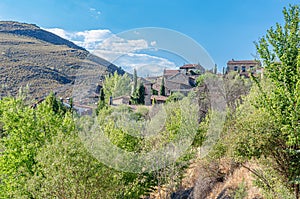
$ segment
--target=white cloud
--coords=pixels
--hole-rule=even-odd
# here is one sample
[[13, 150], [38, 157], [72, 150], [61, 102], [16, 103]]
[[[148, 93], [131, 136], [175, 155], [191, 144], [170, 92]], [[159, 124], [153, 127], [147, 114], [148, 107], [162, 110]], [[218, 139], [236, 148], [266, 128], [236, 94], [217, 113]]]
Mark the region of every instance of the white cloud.
[[100, 11], [95, 8], [91, 7], [90, 9], [89, 7], [90, 16], [96, 18], [94, 19], [98, 19], [100, 14], [101, 14], [101, 11]]
[[69, 40], [85, 48], [90, 51], [109, 51], [121, 53], [127, 53], [148, 48], [148, 42], [142, 39], [134, 40], [128, 40], [124, 39], [112, 34], [110, 30], [106, 29], [89, 30], [76, 32], [68, 32], [62, 29], [58, 28], [52, 28], [48, 29], [44, 29], [55, 34], [61, 37]]
[[77, 44], [91, 51], [96, 49], [100, 43], [101, 43], [106, 39], [112, 36], [112, 34], [110, 30], [104, 29], [101, 29], [97, 30], [91, 30], [79, 32], [74, 33], [74, 37], [70, 39], [72, 40]]
[[131, 53], [135, 52], [139, 50], [147, 49], [148, 48], [148, 44], [146, 40], [139, 39], [137, 40], [127, 40], [123, 38], [121, 38], [115, 35], [114, 35], [100, 43], [92, 52], [100, 57], [101, 57], [111, 62], [113, 62], [121, 56], [126, 55], [129, 53]]
[[153, 76], [162, 75], [164, 69], [167, 68], [176, 68], [176, 64], [172, 62], [167, 59], [161, 57], [153, 56], [146, 54], [128, 53], [128, 54], [118, 57], [113, 63], [124, 68], [128, 70], [128, 72], [133, 72], [134, 67], [135, 68], [140, 76]]
[[111, 62], [118, 66], [120, 66], [125, 69], [129, 72], [132, 72], [134, 68], [136, 68], [140, 76], [148, 76], [161, 75], [165, 68], [176, 68], [175, 64], [167, 59], [160, 57], [141, 53], [137, 52], [141, 50], [147, 49], [156, 45], [156, 41], [149, 42], [145, 40], [141, 39], [133, 40], [128, 40], [117, 36], [113, 34], [110, 30], [106, 29], [91, 30], [75, 32], [68, 32], [62, 29], [58, 28], [52, 28], [50, 29], [44, 29], [46, 30], [71, 41], [80, 46], [85, 48], [94, 54]]
[[110, 30], [106, 29], [90, 30], [75, 32], [68, 32], [62, 29], [58, 28], [51, 28], [49, 29], [45, 29], [45, 30], [53, 33], [61, 37], [71, 41], [78, 45], [83, 47], [90, 51], [92, 51], [96, 49], [98, 45], [104, 41], [106, 39], [112, 36], [113, 35]]
[[155, 41], [151, 41], [150, 44], [152, 46], [156, 46], [157, 42]]
[[128, 53], [134, 51], [140, 50], [148, 48], [148, 44], [146, 40], [141, 39], [135, 40], [127, 40], [114, 35], [114, 36], [111, 37], [103, 42], [101, 46], [99, 46], [99, 49], [104, 50], [119, 52]]
[[58, 28], [51, 28], [49, 29], [45, 29], [45, 30], [55, 34], [65, 39], [70, 39], [69, 33], [62, 29]]

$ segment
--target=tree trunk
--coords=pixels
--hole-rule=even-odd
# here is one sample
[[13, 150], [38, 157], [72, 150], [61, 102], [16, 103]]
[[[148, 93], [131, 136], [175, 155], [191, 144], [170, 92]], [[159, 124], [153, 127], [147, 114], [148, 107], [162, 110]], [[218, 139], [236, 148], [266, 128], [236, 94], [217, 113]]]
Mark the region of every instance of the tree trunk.
[[298, 199], [299, 199], [299, 184], [295, 184], [294, 187], [295, 185], [295, 198]]

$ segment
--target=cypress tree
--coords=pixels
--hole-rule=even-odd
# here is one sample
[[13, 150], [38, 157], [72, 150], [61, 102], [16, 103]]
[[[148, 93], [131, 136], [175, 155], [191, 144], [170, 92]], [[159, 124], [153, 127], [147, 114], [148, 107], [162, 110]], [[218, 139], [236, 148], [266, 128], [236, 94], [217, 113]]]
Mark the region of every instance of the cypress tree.
[[164, 80], [164, 76], [162, 79], [160, 91], [160, 95], [165, 96], [165, 89]]
[[101, 89], [100, 92], [99, 99], [96, 111], [97, 116], [98, 115], [99, 111], [105, 107], [106, 106], [105, 101], [105, 95], [103, 89]]

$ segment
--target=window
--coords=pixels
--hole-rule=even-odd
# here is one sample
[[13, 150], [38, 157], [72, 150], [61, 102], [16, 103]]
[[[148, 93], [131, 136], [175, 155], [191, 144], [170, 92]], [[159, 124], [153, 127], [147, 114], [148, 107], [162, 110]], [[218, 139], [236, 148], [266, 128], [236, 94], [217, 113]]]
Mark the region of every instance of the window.
[[254, 66], [250, 66], [251, 75], [252, 74], [254, 74], [255, 73]]
[[234, 71], [238, 71], [239, 67], [238, 66], [234, 66]]
[[242, 72], [246, 72], [246, 66], [242, 66]]

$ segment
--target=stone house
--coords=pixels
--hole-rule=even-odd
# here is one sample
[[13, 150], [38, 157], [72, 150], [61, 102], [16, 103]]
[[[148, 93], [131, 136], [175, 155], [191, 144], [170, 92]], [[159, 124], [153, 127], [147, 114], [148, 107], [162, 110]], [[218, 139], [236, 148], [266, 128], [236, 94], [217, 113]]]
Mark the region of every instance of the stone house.
[[256, 75], [260, 73], [262, 69], [261, 64], [259, 61], [255, 60], [235, 60], [233, 59], [227, 62], [226, 74], [232, 71], [235, 71], [246, 77], [249, 77], [250, 75], [251, 74]]
[[130, 105], [130, 96], [118, 96], [120, 97], [113, 98], [112, 101], [112, 105], [117, 105], [115, 106], [125, 104], [127, 105]]
[[[186, 64], [177, 69], [165, 69], [162, 76], [156, 77], [149, 77], [145, 78], [144, 82], [145, 90], [145, 105], [151, 105], [151, 103], [155, 98], [155, 102], [164, 103], [168, 96], [170, 96], [172, 93], [179, 92], [187, 96], [190, 91], [196, 86], [196, 78], [200, 75], [205, 73], [205, 69], [199, 64]], [[164, 81], [165, 92], [165, 96], [161, 96], [160, 93], [162, 81]]]
[[151, 98], [151, 103], [153, 103], [155, 101], [156, 104], [162, 104], [166, 102], [167, 98], [166, 96], [156, 95], [152, 95]]
[[182, 66], [181, 65], [180, 70], [184, 70], [186, 75], [187, 75], [190, 74], [188, 75], [204, 74], [205, 72], [205, 68], [199, 64], [186, 64]]

